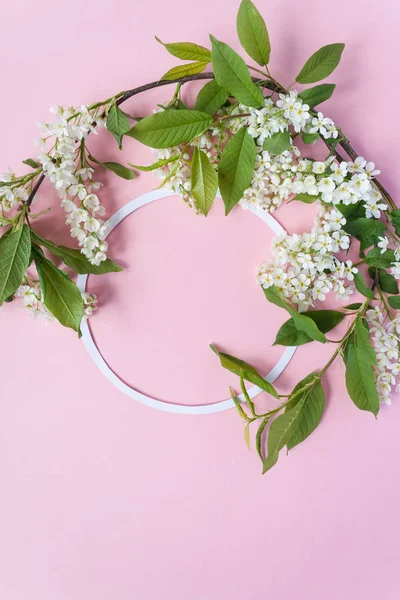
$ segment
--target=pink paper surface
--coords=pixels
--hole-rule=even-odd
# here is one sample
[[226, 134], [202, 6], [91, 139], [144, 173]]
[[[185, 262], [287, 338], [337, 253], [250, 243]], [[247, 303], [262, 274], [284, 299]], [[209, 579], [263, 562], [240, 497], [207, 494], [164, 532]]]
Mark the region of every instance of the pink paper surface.
[[[234, 410], [209, 416], [174, 415], [149, 409], [121, 394], [100, 374], [73, 332], [34, 320], [15, 302], [0, 309], [1, 350], [0, 451], [0, 598], [6, 600], [217, 600], [304, 599], [310, 600], [399, 599], [398, 541], [400, 532], [399, 501], [400, 402], [398, 398], [375, 419], [352, 406], [343, 384], [343, 366], [336, 362], [324, 384], [328, 400], [322, 423], [313, 435], [263, 478], [254, 448], [249, 454], [243, 440], [243, 425]], [[211, 341], [251, 362], [265, 372], [275, 363], [282, 350], [270, 346], [285, 314], [266, 303], [254, 277], [255, 266], [269, 256], [270, 230], [253, 216], [238, 208], [225, 220], [221, 205], [215, 206], [207, 220], [194, 216], [177, 198], [167, 198], [137, 211], [112, 234], [110, 253], [127, 268], [124, 273], [89, 279], [89, 288], [99, 294], [101, 306], [92, 323], [95, 337], [110, 364], [126, 382], [157, 398], [186, 404], [222, 400], [238, 380], [222, 370], [208, 346]], [[143, 3], [70, 0], [67, 4], [21, 0], [2, 5], [0, 47], [2, 70], [0, 167], [19, 169], [20, 161], [35, 154], [36, 121], [49, 118], [48, 105], [88, 103], [155, 79], [177, 62], [155, 41], [154, 33], [165, 41], [194, 41], [208, 46], [208, 32], [240, 49], [234, 29], [238, 2], [205, 0], [197, 4], [179, 1]], [[342, 127], [358, 152], [382, 168], [382, 181], [395, 197], [399, 190], [397, 137], [399, 36], [397, 3], [386, 0], [318, 1], [273, 0], [257, 2], [268, 24], [272, 42], [271, 71], [288, 85], [311, 53], [326, 43], [342, 41], [347, 45], [340, 67], [329, 79], [339, 86], [324, 110]], [[334, 349], [312, 345], [300, 349], [276, 385], [284, 393], [311, 370], [323, 366]], [[150, 174], [128, 183], [107, 176], [102, 193], [110, 213], [158, 183]], [[56, 196], [47, 184], [36, 207], [55, 207], [36, 224], [38, 232], [66, 244], [70, 240]], [[293, 205], [279, 210], [275, 217], [290, 231], [302, 231], [311, 226], [313, 208]], [[156, 102], [169, 99], [171, 87], [133, 99], [125, 108], [135, 115], [149, 114]], [[98, 158], [118, 161], [117, 147], [103, 136], [91, 142]], [[151, 152], [128, 139], [123, 154], [130, 162], [151, 162]], [[189, 101], [198, 88], [191, 86], [185, 93]]]

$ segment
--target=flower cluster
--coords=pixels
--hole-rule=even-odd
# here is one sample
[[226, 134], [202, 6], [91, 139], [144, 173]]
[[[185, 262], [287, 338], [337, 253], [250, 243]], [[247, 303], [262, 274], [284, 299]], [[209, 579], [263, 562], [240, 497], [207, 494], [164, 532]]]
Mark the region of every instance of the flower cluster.
[[[18, 289], [15, 295], [22, 298], [25, 308], [30, 312], [32, 316], [42, 318], [46, 321], [51, 321], [55, 320], [53, 315], [44, 304], [43, 291], [40, 283], [29, 278], [25, 277], [23, 284]], [[82, 292], [83, 306], [83, 319], [87, 319], [97, 307], [97, 298], [95, 294], [89, 294], [85, 292]]]
[[11, 170], [10, 171], [0, 174], [0, 209], [3, 215], [3, 222], [0, 218], [0, 225], [6, 225], [7, 221], [5, 217], [7, 213], [20, 207], [28, 199], [29, 195], [27, 188], [28, 181], [30, 181], [29, 176], [17, 178]]
[[277, 208], [285, 201], [289, 200], [293, 193], [293, 178], [297, 170], [297, 162], [301, 152], [294, 145], [291, 150], [288, 150], [279, 155], [273, 155], [268, 152], [258, 148], [254, 173], [250, 187], [246, 190], [240, 203], [243, 208], [259, 207], [269, 212], [273, 212]]
[[341, 229], [346, 221], [341, 213], [336, 208], [328, 208], [321, 204], [317, 218], [311, 233], [289, 235], [286, 233], [274, 240], [272, 250], [275, 257], [262, 265], [258, 270], [258, 282], [265, 288], [275, 285], [284, 296], [294, 303], [298, 304], [302, 310], [314, 305], [317, 300], [325, 301], [326, 295], [331, 291], [335, 291], [337, 299], [347, 299], [354, 291], [352, 281], [357, 270], [350, 259], [344, 262], [340, 260], [334, 255], [349, 248], [351, 238]]
[[374, 163], [367, 163], [364, 158], [358, 157], [355, 162], [347, 161], [337, 162], [334, 157], [330, 157], [323, 161], [315, 161], [308, 159], [300, 158], [300, 153], [297, 147], [293, 146], [291, 150], [275, 156], [266, 151], [259, 149], [254, 175], [250, 186], [246, 191], [241, 203], [244, 208], [256, 206], [272, 212], [285, 201], [298, 194], [306, 194], [329, 204], [353, 204], [361, 201], [364, 205], [367, 218], [379, 218], [381, 214], [387, 207], [378, 191], [373, 189], [371, 179], [380, 172], [375, 169]]
[[[382, 403], [391, 404], [390, 394], [393, 386], [397, 383], [397, 379], [400, 373], [399, 349], [400, 339], [400, 316], [398, 315], [392, 319], [386, 320], [384, 313], [380, 307], [376, 306], [366, 311], [366, 317], [371, 335], [371, 339], [375, 348], [377, 359], [377, 365], [375, 372], [378, 394]], [[399, 391], [397, 384], [396, 391]]]
[[[72, 237], [77, 238], [81, 251], [94, 265], [98, 265], [107, 258], [106, 254], [108, 247], [107, 243], [104, 239], [106, 235], [106, 227], [101, 218], [105, 213], [105, 209], [101, 205], [96, 193], [101, 186], [100, 182], [93, 181], [93, 170], [88, 164], [83, 142], [89, 133], [96, 133], [97, 129], [104, 126], [104, 121], [84, 105], [78, 109], [56, 106], [50, 109], [56, 116], [55, 121], [51, 123], [39, 123], [42, 135], [37, 141], [43, 152], [39, 158], [44, 173], [54, 185], [62, 201], [61, 204], [67, 214], [66, 222], [70, 227]], [[50, 139], [53, 143], [53, 148], [46, 153], [46, 143]]]
[[315, 134], [319, 134], [325, 139], [336, 139], [339, 133], [333, 121], [329, 117], [324, 117], [323, 113], [319, 112], [318, 111], [317, 116], [311, 119], [311, 124], [309, 121], [305, 124], [309, 127], [303, 127], [303, 131], [306, 133]]
[[271, 98], [266, 98], [264, 107], [260, 109], [256, 109], [239, 104], [232, 112], [232, 116], [237, 115], [243, 115], [243, 117], [230, 120], [228, 124], [229, 129], [233, 134], [241, 127], [246, 126], [250, 135], [256, 140], [259, 146], [262, 146], [264, 141], [275, 133], [282, 132], [288, 129], [289, 124], [287, 118], [285, 118], [284, 111], [276, 106]]
[[293, 90], [286, 94], [279, 94], [279, 98], [275, 104], [271, 98], [265, 98], [264, 107], [260, 109], [249, 107], [239, 104], [235, 109], [233, 114], [241, 115], [248, 115], [235, 122], [230, 123], [230, 127], [232, 131], [236, 131], [239, 126], [247, 125], [249, 134], [256, 139], [258, 144], [262, 146], [263, 142], [274, 134], [279, 132], [283, 132], [292, 127], [295, 133], [309, 133], [313, 134], [317, 133], [325, 139], [338, 138], [339, 132], [334, 123], [331, 119], [326, 117], [320, 112], [317, 117], [312, 117], [309, 106], [301, 100], [297, 91]]
[[275, 105], [282, 110], [284, 116], [287, 121], [288, 125], [291, 125], [296, 133], [300, 133], [309, 124], [311, 119], [309, 111], [310, 107], [299, 98], [297, 91], [293, 90], [286, 94], [279, 94], [279, 99]]
[[370, 180], [381, 171], [375, 170], [375, 163], [367, 163], [363, 157], [358, 157], [355, 162], [351, 161], [338, 163], [333, 156], [324, 161], [312, 161], [308, 159], [300, 159], [292, 188], [293, 193], [305, 193], [309, 195], [318, 197], [325, 203], [337, 204], [341, 203], [347, 205], [362, 201], [365, 206], [367, 218], [380, 217], [380, 212], [388, 207], [382, 202], [380, 193], [373, 190]]

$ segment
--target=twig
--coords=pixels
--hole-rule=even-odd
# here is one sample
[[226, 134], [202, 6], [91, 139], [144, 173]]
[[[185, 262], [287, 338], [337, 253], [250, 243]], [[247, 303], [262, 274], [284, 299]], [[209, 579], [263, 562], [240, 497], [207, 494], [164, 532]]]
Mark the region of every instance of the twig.
[[28, 198], [26, 203], [28, 207], [31, 205], [36, 194], [43, 181], [45, 178], [45, 174], [43, 173], [42, 172], [38, 179]]

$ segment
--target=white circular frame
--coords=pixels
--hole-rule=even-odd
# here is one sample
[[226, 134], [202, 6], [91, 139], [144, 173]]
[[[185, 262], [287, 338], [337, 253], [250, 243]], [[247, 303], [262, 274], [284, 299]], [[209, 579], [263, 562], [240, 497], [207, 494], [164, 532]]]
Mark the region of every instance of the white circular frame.
[[[181, 405], [155, 399], [142, 393], [127, 385], [117, 376], [104, 359], [95, 343], [87, 321], [82, 321], [81, 329], [83, 342], [91, 358], [106, 378], [121, 391], [130, 397], [150, 407], [163, 411], [185, 414], [210, 414], [226, 410], [235, 407], [232, 399], [204, 405]], [[129, 202], [114, 213], [107, 222], [107, 237], [122, 220], [141, 207], [154, 201], [167, 197], [177, 195], [172, 192], [167, 192], [161, 189], [148, 192]], [[286, 347], [282, 355], [276, 364], [263, 379], [271, 383], [277, 379], [289, 363], [298, 347]], [[256, 208], [251, 208], [250, 211], [268, 225], [273, 232], [279, 235], [285, 232], [281, 225], [266, 211]], [[78, 275], [77, 284], [82, 293], [86, 291], [88, 275]], [[248, 391], [249, 397], [253, 398], [263, 391], [257, 386], [253, 386]], [[240, 402], [245, 402], [245, 397], [241, 393], [238, 397]]]

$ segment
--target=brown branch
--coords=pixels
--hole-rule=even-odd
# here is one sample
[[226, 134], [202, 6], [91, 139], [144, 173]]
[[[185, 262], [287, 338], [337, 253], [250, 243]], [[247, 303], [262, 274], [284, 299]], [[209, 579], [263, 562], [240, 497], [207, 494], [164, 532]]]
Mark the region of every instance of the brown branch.
[[[214, 79], [214, 73], [211, 72], [201, 73], [172, 80], [159, 80], [127, 91], [115, 102], [118, 106], [130, 98], [143, 92], [152, 89], [164, 86], [170, 84], [184, 83], [192, 81], [201, 80]], [[272, 91], [285, 91], [273, 82], [266, 82], [257, 78], [252, 78], [254, 83], [259, 83], [263, 81], [265, 87], [266, 87]]]
[[38, 190], [42, 183], [45, 178], [45, 174], [42, 172], [37, 181], [29, 196], [27, 200], [27, 206], [29, 207], [32, 203], [35, 196]]

